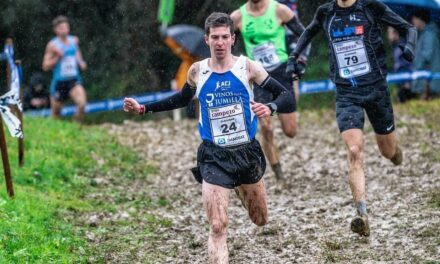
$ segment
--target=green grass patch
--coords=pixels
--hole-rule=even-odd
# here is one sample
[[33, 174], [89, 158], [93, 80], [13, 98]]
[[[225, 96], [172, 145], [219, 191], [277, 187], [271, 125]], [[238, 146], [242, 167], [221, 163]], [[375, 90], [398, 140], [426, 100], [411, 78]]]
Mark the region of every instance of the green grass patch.
[[440, 208], [440, 189], [436, 189], [438, 190], [433, 191], [431, 195], [432, 195], [431, 199], [429, 201], [429, 205], [433, 208]]
[[440, 98], [429, 101], [413, 100], [409, 102], [399, 106], [399, 108], [402, 112], [407, 113], [413, 116], [422, 118], [425, 120], [425, 124], [426, 128], [440, 132], [440, 120], [439, 116], [440, 110]]
[[81, 233], [76, 227], [71, 215], [111, 206], [104, 203], [100, 205], [84, 199], [86, 193], [93, 190], [93, 177], [98, 174], [102, 174], [117, 168], [119, 177], [131, 178], [138, 174], [146, 174], [152, 170], [146, 165], [142, 166], [135, 166], [138, 160], [138, 155], [130, 150], [119, 146], [115, 138], [109, 136], [105, 130], [94, 127], [81, 126], [74, 123], [36, 118], [25, 118], [25, 166], [19, 169], [17, 165], [17, 140], [7, 135], [8, 147], [16, 197], [11, 199], [7, 196], [3, 176], [0, 180], [0, 263], [85, 263], [91, 253]]

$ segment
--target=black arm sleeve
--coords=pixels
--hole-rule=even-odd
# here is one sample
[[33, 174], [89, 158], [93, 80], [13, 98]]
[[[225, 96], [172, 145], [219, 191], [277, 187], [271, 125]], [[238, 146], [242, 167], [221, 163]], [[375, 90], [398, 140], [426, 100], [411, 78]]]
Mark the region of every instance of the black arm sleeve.
[[270, 103], [274, 103], [277, 107], [277, 112], [282, 113], [291, 113], [295, 111], [295, 105], [294, 103], [295, 101], [292, 93], [290, 92], [276, 80], [269, 76], [258, 86], [260, 86], [264, 89], [268, 89], [273, 95], [275, 99]]
[[319, 20], [319, 19], [323, 14], [321, 6], [316, 12], [312, 21], [307, 27], [301, 35], [299, 39], [296, 47], [292, 55], [296, 56], [296, 57], [303, 52], [305, 48], [309, 45], [312, 39], [319, 31], [321, 27]]
[[417, 32], [416, 28], [394, 12], [385, 4], [376, 0], [370, 0], [370, 5], [374, 13], [375, 17], [378, 17], [383, 24], [390, 26], [394, 28], [398, 31], [401, 36], [405, 37], [406, 43], [410, 45], [410, 47], [414, 49], [417, 39]]
[[[297, 36], [301, 36], [305, 30], [304, 26], [303, 25], [296, 15], [292, 17], [292, 19], [285, 23], [285, 26]], [[311, 48], [311, 45], [309, 44], [301, 54], [305, 57], [306, 60], [308, 56], [309, 56]]]
[[299, 36], [304, 32], [305, 28], [295, 14], [292, 18], [292, 19], [285, 23], [285, 26], [297, 36]]
[[196, 88], [191, 86], [187, 83], [185, 83], [185, 84], [181, 91], [165, 99], [156, 102], [150, 103], [145, 105], [146, 112], [158, 112], [167, 111], [184, 107], [188, 105], [192, 99], [195, 94], [196, 90]]

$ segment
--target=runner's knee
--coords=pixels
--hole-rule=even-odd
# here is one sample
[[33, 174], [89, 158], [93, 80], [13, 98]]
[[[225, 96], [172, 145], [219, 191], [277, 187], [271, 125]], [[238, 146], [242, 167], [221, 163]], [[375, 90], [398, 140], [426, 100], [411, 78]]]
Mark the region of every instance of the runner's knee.
[[296, 126], [290, 125], [292, 126], [286, 127], [288, 128], [283, 128], [283, 131], [286, 136], [290, 138], [294, 138], [296, 136], [297, 132]]
[[222, 237], [227, 235], [227, 229], [228, 225], [227, 220], [213, 220], [211, 224], [211, 231], [213, 236], [216, 237]]
[[395, 148], [389, 147], [390, 146], [385, 147], [381, 146], [383, 147], [379, 147], [380, 152], [385, 158], [389, 159], [393, 158], [393, 157], [395, 153]]
[[362, 148], [361, 146], [357, 145], [351, 145], [353, 146], [349, 146], [348, 148], [350, 160], [350, 162], [361, 162], [363, 157]]

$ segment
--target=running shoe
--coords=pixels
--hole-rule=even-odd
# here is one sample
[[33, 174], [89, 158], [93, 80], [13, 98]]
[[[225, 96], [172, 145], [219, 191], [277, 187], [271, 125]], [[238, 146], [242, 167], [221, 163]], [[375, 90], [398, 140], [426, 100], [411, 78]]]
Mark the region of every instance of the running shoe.
[[396, 165], [396, 166], [401, 164], [403, 160], [403, 153], [401, 149], [397, 146], [396, 147], [396, 151], [395, 155], [391, 158], [391, 162], [395, 165]]
[[369, 227], [368, 216], [365, 214], [361, 215], [359, 215], [354, 218], [351, 223], [351, 230], [355, 233], [360, 234], [358, 235], [363, 236], [367, 237], [370, 236], [370, 229]]

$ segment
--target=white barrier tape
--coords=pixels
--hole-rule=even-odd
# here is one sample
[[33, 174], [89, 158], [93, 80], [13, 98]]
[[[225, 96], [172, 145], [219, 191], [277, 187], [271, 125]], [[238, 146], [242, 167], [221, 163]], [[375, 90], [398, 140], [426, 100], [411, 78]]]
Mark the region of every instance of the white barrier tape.
[[13, 56], [14, 54], [12, 46], [6, 44], [5, 48], [4, 53], [7, 59], [8, 63], [10, 67], [11, 80], [10, 89], [7, 93], [0, 97], [0, 110], [1, 116], [7, 127], [12, 137], [17, 137], [22, 138], [23, 134], [20, 121], [10, 110], [9, 105], [16, 105], [22, 112], [22, 107], [21, 102], [19, 97], [20, 89], [20, 81], [18, 69], [14, 62]]

